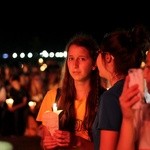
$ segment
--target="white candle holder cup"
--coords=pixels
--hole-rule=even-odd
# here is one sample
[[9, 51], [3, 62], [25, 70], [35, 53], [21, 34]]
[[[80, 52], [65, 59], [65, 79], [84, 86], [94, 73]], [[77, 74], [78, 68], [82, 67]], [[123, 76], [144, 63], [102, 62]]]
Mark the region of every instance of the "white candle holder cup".
[[29, 107], [31, 111], [34, 111], [36, 104], [37, 103], [33, 101], [29, 101], [28, 104]]
[[12, 108], [14, 101], [12, 98], [8, 98], [7, 100], [6, 98], [6, 103], [8, 107], [8, 108]]

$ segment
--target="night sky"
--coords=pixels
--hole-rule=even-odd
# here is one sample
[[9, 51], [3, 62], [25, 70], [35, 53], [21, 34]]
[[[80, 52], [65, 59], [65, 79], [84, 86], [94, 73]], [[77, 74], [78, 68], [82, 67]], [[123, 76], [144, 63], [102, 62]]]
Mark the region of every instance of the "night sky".
[[116, 7], [111, 9], [105, 6], [103, 10], [102, 8], [103, 6], [93, 7], [97, 5], [91, 5], [87, 6], [83, 5], [79, 7], [81, 5], [76, 5], [76, 7], [61, 7], [61, 3], [56, 9], [51, 9], [54, 7], [50, 5], [48, 8], [38, 7], [34, 10], [35, 7], [30, 7], [30, 11], [28, 11], [28, 8], [20, 7], [18, 11], [12, 12], [14, 11], [9, 11], [4, 17], [3, 14], [1, 18], [0, 29], [0, 53], [6, 52], [21, 51], [40, 51], [44, 49], [56, 51], [60, 51], [64, 50], [67, 43], [71, 37], [77, 33], [85, 33], [90, 34], [99, 42], [105, 33], [112, 31], [114, 29], [123, 27], [127, 28], [131, 28], [136, 24], [144, 24], [149, 28], [150, 24], [150, 20], [148, 16], [149, 13], [145, 12], [145, 15], [141, 10], [142, 8], [134, 10], [127, 8], [120, 7]]

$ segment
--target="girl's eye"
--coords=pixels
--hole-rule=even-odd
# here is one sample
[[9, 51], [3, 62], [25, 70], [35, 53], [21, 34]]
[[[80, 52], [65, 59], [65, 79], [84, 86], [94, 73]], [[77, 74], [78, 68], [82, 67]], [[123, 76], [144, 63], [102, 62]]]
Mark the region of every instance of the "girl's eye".
[[83, 57], [81, 57], [80, 56], [79, 61], [85, 61], [87, 59]]
[[73, 60], [80, 61], [85, 61], [87, 59], [84, 57], [79, 57], [76, 59], [72, 57], [68, 57], [68, 61], [75, 61]]
[[72, 57], [68, 57], [68, 61], [72, 61], [74, 59]]

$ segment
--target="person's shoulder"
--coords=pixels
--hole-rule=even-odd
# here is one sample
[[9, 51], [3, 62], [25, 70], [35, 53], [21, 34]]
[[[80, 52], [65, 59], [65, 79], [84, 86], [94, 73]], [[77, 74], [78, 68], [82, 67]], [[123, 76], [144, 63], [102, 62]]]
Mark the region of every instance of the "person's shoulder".
[[57, 93], [57, 89], [50, 89], [52, 90], [48, 90], [45, 95], [44, 97], [44, 101], [46, 99], [55, 99], [56, 93]]
[[56, 94], [57, 90], [58, 89], [52, 89], [48, 91], [47, 91], [46, 95], [51, 95]]

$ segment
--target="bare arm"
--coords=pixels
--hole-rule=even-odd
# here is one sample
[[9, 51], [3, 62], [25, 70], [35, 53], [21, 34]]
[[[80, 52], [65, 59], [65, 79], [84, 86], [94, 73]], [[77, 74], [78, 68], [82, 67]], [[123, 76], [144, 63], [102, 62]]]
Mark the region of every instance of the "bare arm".
[[116, 150], [116, 147], [118, 139], [119, 133], [115, 131], [101, 130], [100, 133], [100, 148], [98, 149], [103, 150]]
[[120, 136], [117, 147], [117, 150], [135, 150], [135, 136], [134, 129], [133, 120], [127, 120], [123, 119], [122, 124], [121, 130], [120, 132]]
[[117, 147], [117, 150], [134, 150], [135, 148], [135, 130], [133, 121], [134, 119], [134, 110], [132, 108], [133, 104], [135, 104], [139, 99], [140, 101], [140, 97], [137, 96], [139, 92], [138, 86], [136, 85], [133, 86], [129, 88], [128, 86], [129, 84], [129, 77], [127, 77], [125, 81], [125, 82], [122, 94], [120, 97], [120, 103], [123, 115], [122, 126], [121, 125], [120, 135]]

